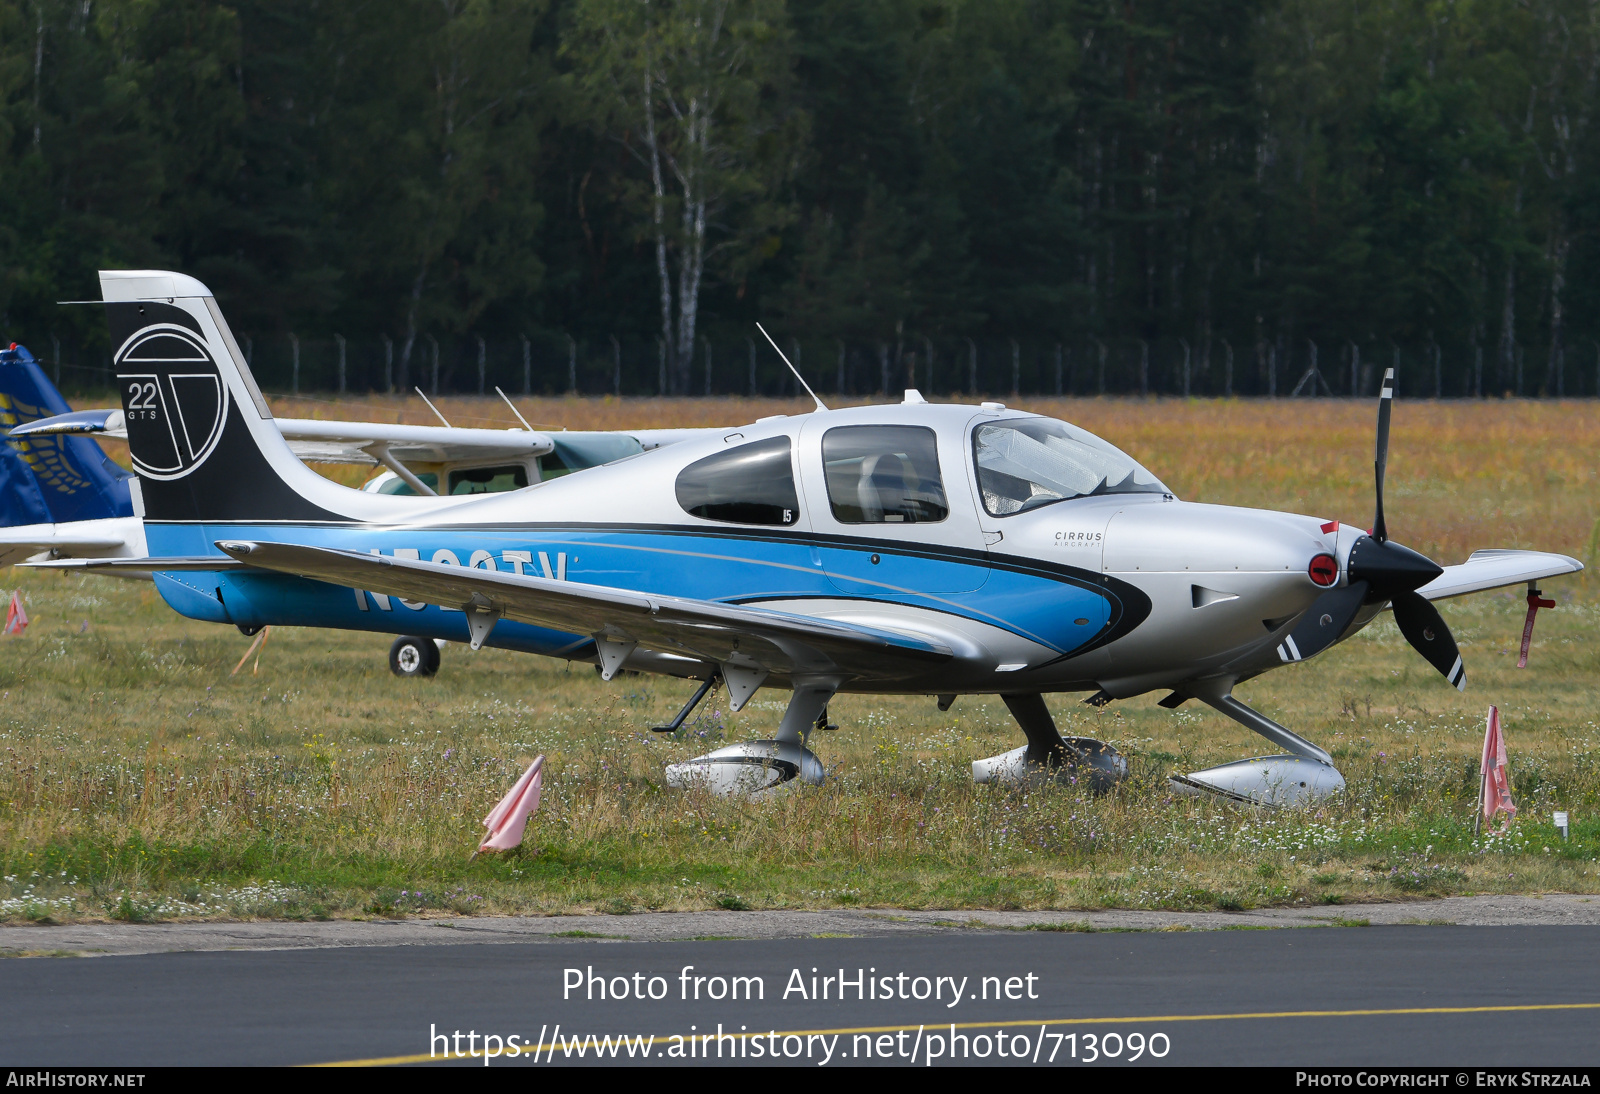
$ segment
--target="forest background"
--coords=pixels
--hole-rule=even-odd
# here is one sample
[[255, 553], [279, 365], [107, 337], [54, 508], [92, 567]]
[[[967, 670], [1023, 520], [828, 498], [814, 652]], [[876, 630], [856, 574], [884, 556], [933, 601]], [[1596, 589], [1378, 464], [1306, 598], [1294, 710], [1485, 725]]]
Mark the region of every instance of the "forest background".
[[590, 391], [625, 394], [782, 393], [786, 375], [753, 328], [762, 319], [821, 390], [870, 395], [913, 383], [935, 392], [1372, 393], [1376, 369], [1399, 363], [1403, 392], [1419, 396], [1596, 395], [1600, 387], [1600, 135], [1596, 131], [1600, 1], [1586, 0], [243, 0], [0, 0], [0, 335], [27, 343], [72, 389], [104, 384], [110, 362], [100, 310], [57, 303], [96, 298], [99, 267], [184, 270], [211, 285], [269, 389]]

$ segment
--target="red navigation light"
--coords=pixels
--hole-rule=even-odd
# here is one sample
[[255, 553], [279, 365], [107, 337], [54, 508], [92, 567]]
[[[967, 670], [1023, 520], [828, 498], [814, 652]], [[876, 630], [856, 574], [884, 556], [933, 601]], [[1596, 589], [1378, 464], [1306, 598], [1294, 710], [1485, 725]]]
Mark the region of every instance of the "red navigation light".
[[1312, 581], [1318, 586], [1327, 587], [1334, 585], [1338, 581], [1339, 573], [1337, 561], [1330, 555], [1323, 553], [1313, 557], [1308, 568], [1308, 573]]

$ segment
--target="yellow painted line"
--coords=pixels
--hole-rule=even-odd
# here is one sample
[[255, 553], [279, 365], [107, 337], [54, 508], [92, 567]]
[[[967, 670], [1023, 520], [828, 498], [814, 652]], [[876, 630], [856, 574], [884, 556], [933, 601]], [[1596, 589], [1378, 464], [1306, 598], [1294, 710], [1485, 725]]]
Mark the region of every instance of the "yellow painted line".
[[[1041, 1027], [1141, 1023], [1145, 1024], [1253, 1019], [1326, 1018], [1366, 1016], [1447, 1015], [1577, 1010], [1600, 1010], [1600, 1003], [1586, 1003], [1337, 1010], [1134, 1016], [1040, 1020], [1011, 1020], [986, 1022], [942, 1023], [928, 1027], [934, 1031], [1024, 1027]], [[376, 1067], [481, 1057], [448, 1057], [417, 1054], [413, 1055], [331, 1062], [304, 1066], [327, 1067]], [[776, 1031], [775, 1036], [847, 1036], [898, 1032], [912, 1028], [907, 1023], [896, 1025], [833, 1029]], [[522, 1056], [548, 1053], [563, 1047], [555, 1044], [533, 1046], [519, 1045]], [[770, 1032], [743, 1032], [723, 1034], [737, 1039], [769, 1037]], [[655, 1041], [666, 1042], [680, 1034], [656, 1035]], [[717, 1036], [698, 1032], [694, 1037]]]

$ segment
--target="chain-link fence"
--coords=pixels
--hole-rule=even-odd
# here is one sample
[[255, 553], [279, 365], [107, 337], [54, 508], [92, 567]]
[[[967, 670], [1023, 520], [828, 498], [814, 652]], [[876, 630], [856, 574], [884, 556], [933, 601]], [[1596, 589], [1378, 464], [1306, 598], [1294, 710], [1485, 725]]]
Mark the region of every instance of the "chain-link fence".
[[[904, 336], [875, 342], [783, 337], [777, 340], [820, 396], [895, 397], [914, 386], [931, 398], [1023, 395], [1257, 397], [1374, 396], [1384, 368], [1395, 367], [1402, 396], [1414, 398], [1468, 398], [1484, 396], [1593, 397], [1600, 393], [1600, 342], [1551, 351], [1548, 345], [1331, 338], [1246, 341], [1163, 337], [967, 338]], [[664, 394], [781, 396], [799, 393], [794, 378], [764, 338], [703, 337], [686, 369], [688, 383], [673, 384], [660, 340], [625, 336], [581, 337], [549, 332], [496, 336], [423, 334], [411, 343], [381, 335], [342, 336], [255, 335], [245, 331], [237, 338], [261, 387], [269, 393], [407, 392], [416, 387], [430, 394], [560, 394], [647, 396]], [[24, 343], [68, 390], [111, 387], [110, 355], [49, 337]]]

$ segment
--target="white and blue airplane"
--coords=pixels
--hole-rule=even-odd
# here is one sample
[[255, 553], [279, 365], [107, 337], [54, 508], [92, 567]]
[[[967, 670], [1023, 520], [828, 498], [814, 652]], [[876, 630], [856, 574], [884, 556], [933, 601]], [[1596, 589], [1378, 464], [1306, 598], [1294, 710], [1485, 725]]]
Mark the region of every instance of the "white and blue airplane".
[[943, 710], [960, 694], [1000, 694], [1027, 738], [1024, 747], [973, 763], [977, 780], [1016, 780], [1070, 768], [1103, 789], [1126, 773], [1126, 759], [1102, 741], [1060, 737], [1043, 696], [1086, 691], [1096, 704], [1166, 689], [1169, 708], [1195, 698], [1266, 737], [1285, 751], [1173, 778], [1179, 789], [1271, 804], [1317, 800], [1344, 785], [1327, 752], [1234, 698], [1237, 683], [1317, 654], [1391, 608], [1406, 639], [1456, 687], [1466, 680], [1456, 643], [1432, 600], [1581, 570], [1572, 557], [1529, 551], [1484, 551], [1446, 568], [1388, 539], [1382, 504], [1392, 376], [1379, 403], [1376, 519], [1371, 532], [1315, 517], [1179, 501], [1158, 478], [1111, 444], [1068, 423], [992, 404], [931, 405], [909, 390], [903, 403], [774, 417], [509, 492], [468, 497], [399, 498], [343, 488], [305, 468], [279, 432], [209, 289], [189, 276], [154, 270], [100, 273], [149, 558], [47, 562], [54, 567], [146, 569], [169, 605], [188, 617], [251, 628], [283, 624], [422, 635], [594, 663], [607, 681], [626, 669], [703, 681], [674, 726], [719, 682], [736, 712], [763, 686], [792, 692], [775, 739], [735, 744], [667, 770], [668, 782], [740, 794], [823, 777], [807, 741], [837, 693], [933, 694]]

